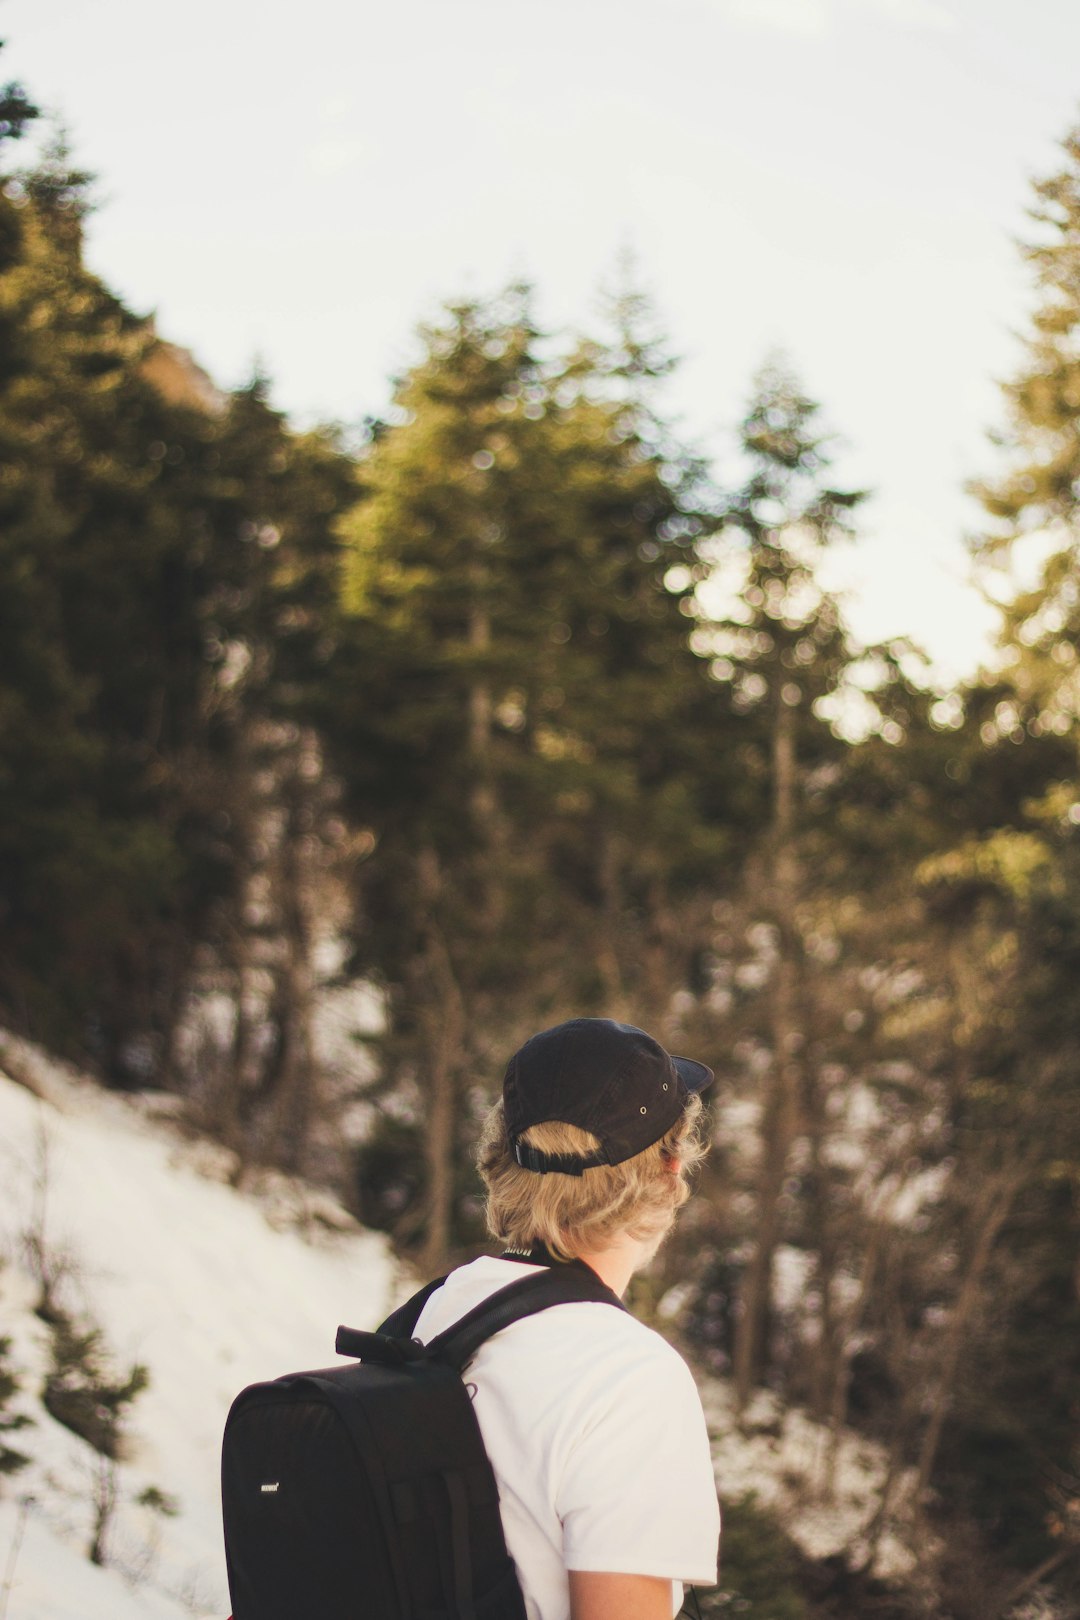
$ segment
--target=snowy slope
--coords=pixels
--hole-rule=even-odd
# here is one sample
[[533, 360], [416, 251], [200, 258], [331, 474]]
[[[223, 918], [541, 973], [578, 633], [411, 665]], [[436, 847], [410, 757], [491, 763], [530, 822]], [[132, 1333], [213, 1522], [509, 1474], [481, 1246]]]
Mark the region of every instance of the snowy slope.
[[[211, 1178], [221, 1159], [148, 1115], [136, 1102], [102, 1092], [4, 1035], [0, 1055], [0, 1330], [14, 1341], [9, 1362], [23, 1389], [15, 1407], [33, 1416], [35, 1426], [10, 1438], [34, 1463], [0, 1485], [0, 1614], [7, 1620], [168, 1620], [178, 1616], [220, 1616], [229, 1612], [220, 1531], [217, 1472], [222, 1427], [231, 1399], [244, 1384], [297, 1368], [332, 1364], [336, 1323], [372, 1326], [401, 1292], [401, 1279], [385, 1241], [355, 1227], [325, 1200], [279, 1180], [276, 1197], [254, 1200]], [[108, 1568], [94, 1568], [85, 1557], [91, 1529], [90, 1489], [95, 1453], [46, 1414], [37, 1398], [48, 1362], [49, 1332], [33, 1313], [38, 1289], [26, 1266], [24, 1233], [37, 1223], [53, 1256], [67, 1256], [75, 1269], [60, 1291], [66, 1309], [87, 1311], [103, 1328], [118, 1365], [146, 1364], [151, 1383], [132, 1408], [130, 1459], [121, 1466], [121, 1498], [108, 1544]], [[177, 1499], [179, 1515], [167, 1520], [134, 1503], [148, 1484]], [[34, 1092], [3, 1075], [4, 1056]], [[2, 1595], [21, 1530], [5, 1615]]]
[[[10, 1364], [22, 1387], [16, 1403], [35, 1423], [9, 1440], [34, 1457], [33, 1465], [0, 1484], [0, 1620], [214, 1620], [228, 1613], [218, 1495], [219, 1442], [229, 1403], [244, 1384], [298, 1368], [332, 1365], [335, 1325], [372, 1326], [409, 1288], [383, 1239], [364, 1232], [325, 1196], [278, 1176], [242, 1194], [226, 1183], [230, 1157], [211, 1143], [188, 1140], [145, 1101], [106, 1093], [0, 1030], [0, 1335], [12, 1338]], [[712, 1436], [720, 1496], [730, 1502], [751, 1490], [813, 1558], [858, 1547], [873, 1514], [887, 1463], [880, 1449], [846, 1430], [835, 1436], [762, 1392], [742, 1422], [736, 1419], [728, 1385], [703, 1376], [699, 1381]], [[25, 1232], [42, 1228], [51, 1261], [70, 1259], [75, 1269], [60, 1287], [61, 1303], [99, 1322], [121, 1372], [137, 1360], [149, 1367], [150, 1386], [132, 1408], [130, 1456], [121, 1468], [120, 1499], [103, 1569], [89, 1563], [93, 1451], [45, 1414], [38, 1398], [49, 1361], [50, 1332], [34, 1313], [39, 1290], [26, 1262]], [[878, 1551], [877, 1573], [901, 1578], [918, 1563], [918, 1519], [911, 1511], [910, 1478], [897, 1482], [894, 1515]], [[164, 1520], [136, 1503], [151, 1484], [178, 1501], [178, 1517]], [[677, 1318], [677, 1288], [660, 1312]]]

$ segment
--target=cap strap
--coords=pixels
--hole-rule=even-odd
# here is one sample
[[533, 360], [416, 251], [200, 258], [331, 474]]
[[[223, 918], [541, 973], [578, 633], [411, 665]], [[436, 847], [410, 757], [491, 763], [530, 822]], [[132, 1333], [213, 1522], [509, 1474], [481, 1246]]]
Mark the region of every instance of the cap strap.
[[579, 1176], [587, 1169], [608, 1163], [606, 1155], [600, 1150], [587, 1155], [547, 1154], [525, 1143], [519, 1138], [513, 1142], [513, 1151], [516, 1162], [522, 1167], [539, 1174], [556, 1173]]

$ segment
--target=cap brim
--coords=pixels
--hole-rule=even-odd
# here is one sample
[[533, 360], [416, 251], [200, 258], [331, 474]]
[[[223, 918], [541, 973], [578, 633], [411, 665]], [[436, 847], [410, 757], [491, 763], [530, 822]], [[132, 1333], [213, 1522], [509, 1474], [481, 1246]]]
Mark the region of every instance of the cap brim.
[[680, 1077], [690, 1092], [700, 1092], [712, 1083], [715, 1077], [713, 1071], [705, 1065], [683, 1057], [673, 1056], [672, 1061]]

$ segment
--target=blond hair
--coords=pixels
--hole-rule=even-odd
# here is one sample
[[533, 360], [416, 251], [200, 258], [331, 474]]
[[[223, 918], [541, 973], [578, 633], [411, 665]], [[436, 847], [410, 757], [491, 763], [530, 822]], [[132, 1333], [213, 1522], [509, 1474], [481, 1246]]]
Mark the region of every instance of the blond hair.
[[[621, 1164], [589, 1167], [579, 1177], [558, 1172], [538, 1173], [519, 1166], [513, 1156], [501, 1100], [487, 1115], [477, 1154], [477, 1167], [487, 1189], [486, 1223], [492, 1236], [514, 1248], [528, 1249], [538, 1240], [563, 1261], [606, 1246], [621, 1232], [645, 1241], [664, 1237], [690, 1193], [687, 1177], [707, 1151], [701, 1132], [702, 1101], [692, 1093], [680, 1118], [660, 1140]], [[594, 1134], [561, 1122], [548, 1122], [529, 1127], [520, 1140], [545, 1153], [583, 1155], [601, 1146]]]

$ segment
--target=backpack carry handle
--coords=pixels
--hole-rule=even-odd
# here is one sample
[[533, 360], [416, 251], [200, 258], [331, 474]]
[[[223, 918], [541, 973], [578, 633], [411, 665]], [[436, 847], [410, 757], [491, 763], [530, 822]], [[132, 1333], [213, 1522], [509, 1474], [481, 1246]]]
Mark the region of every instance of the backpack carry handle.
[[427, 1354], [425, 1347], [416, 1340], [392, 1338], [385, 1334], [358, 1330], [339, 1324], [335, 1341], [335, 1349], [337, 1354], [383, 1365], [398, 1366], [421, 1359]]

